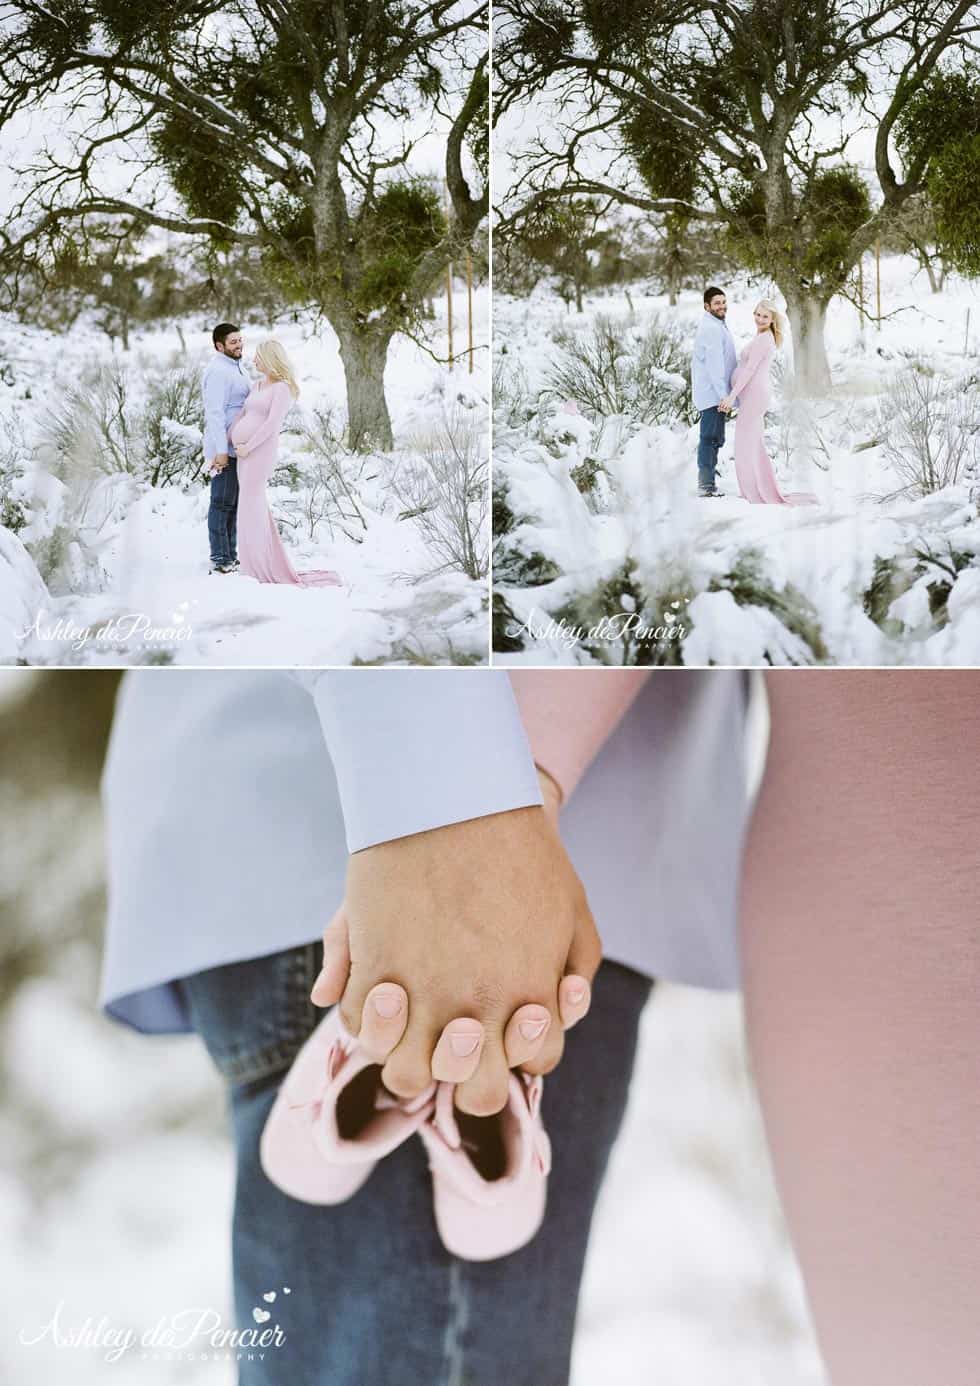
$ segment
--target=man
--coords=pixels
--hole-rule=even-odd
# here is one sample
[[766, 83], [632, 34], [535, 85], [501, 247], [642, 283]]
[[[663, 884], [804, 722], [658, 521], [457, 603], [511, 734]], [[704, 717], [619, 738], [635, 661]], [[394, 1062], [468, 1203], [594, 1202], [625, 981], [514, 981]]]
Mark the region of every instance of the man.
[[202, 386], [205, 419], [204, 450], [211, 472], [208, 524], [212, 573], [227, 574], [238, 569], [236, 520], [238, 499], [237, 457], [228, 435], [229, 424], [245, 403], [251, 384], [241, 362], [244, 346], [243, 334], [236, 325], [225, 322], [214, 327], [212, 337], [216, 355], [204, 372]]
[[720, 403], [730, 393], [732, 376], [737, 363], [737, 355], [731, 334], [726, 324], [727, 302], [724, 292], [716, 286], [710, 286], [704, 290], [704, 314], [696, 336], [692, 361], [692, 389], [694, 406], [700, 411], [700, 434], [698, 452], [698, 496], [703, 497], [718, 497], [725, 494], [716, 488], [715, 477], [719, 451], [724, 442], [727, 408]]

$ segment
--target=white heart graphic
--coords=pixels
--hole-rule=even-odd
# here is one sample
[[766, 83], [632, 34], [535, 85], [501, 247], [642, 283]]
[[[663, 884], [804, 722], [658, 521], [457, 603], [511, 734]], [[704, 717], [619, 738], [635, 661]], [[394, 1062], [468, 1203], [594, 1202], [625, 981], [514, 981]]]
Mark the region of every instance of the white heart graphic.
[[275, 1301], [276, 1297], [276, 1291], [271, 1291], [263, 1294], [263, 1298], [266, 1302], [271, 1303]]
[[253, 1310], [253, 1320], [259, 1324], [267, 1322], [271, 1316], [269, 1311], [256, 1307]]
[[290, 1287], [283, 1287], [283, 1293], [285, 1294], [289, 1294], [292, 1292], [291, 1291]]

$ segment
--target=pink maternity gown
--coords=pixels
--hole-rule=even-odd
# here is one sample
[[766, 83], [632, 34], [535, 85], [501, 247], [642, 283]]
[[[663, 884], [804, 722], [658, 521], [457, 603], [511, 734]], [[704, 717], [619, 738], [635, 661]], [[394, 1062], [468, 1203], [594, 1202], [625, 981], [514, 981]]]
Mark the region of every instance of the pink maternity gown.
[[736, 473], [742, 497], [753, 503], [786, 504], [790, 505], [817, 504], [817, 497], [809, 493], [782, 493], [777, 484], [772, 464], [765, 450], [764, 420], [769, 401], [769, 367], [776, 346], [772, 331], [756, 333], [755, 337], [742, 351], [732, 381], [731, 393], [738, 397], [738, 414], [736, 419], [734, 450]]
[[237, 450], [243, 443], [251, 450], [238, 460], [239, 499], [237, 512], [238, 544], [242, 573], [265, 583], [311, 586], [342, 585], [337, 573], [325, 569], [297, 574], [287, 555], [268, 505], [266, 486], [276, 466], [281, 425], [292, 402], [290, 387], [282, 380], [253, 386], [241, 411], [231, 423], [229, 435]]

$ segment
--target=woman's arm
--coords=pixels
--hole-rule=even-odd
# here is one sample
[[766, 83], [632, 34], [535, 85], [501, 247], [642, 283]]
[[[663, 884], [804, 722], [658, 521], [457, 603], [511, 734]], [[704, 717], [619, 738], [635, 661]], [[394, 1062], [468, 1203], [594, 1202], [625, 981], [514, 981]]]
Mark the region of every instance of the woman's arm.
[[572, 676], [562, 670], [511, 670], [509, 675], [535, 763], [556, 783], [563, 803], [568, 800], [587, 769], [640, 693], [651, 671], [611, 669], [579, 672]]
[[288, 385], [282, 381], [278, 381], [269, 387], [271, 398], [268, 416], [242, 446], [237, 449], [239, 456], [247, 456], [269, 439], [278, 435], [283, 421], [292, 403], [292, 394]]
[[804, 1275], [828, 1372], [835, 1386], [974, 1386], [980, 1354], [980, 1010], [980, 787], [975, 750], [980, 743], [980, 674], [973, 671], [796, 671], [767, 673], [772, 729], [766, 769], [747, 843], [740, 922], [750, 1051], [784, 1208]]

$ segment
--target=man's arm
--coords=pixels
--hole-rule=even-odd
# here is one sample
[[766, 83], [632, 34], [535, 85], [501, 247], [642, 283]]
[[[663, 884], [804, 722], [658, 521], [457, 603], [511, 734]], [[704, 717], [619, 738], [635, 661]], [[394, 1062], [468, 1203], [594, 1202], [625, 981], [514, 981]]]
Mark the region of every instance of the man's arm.
[[[295, 675], [313, 694], [337, 776], [351, 854], [344, 901], [324, 933], [324, 968], [312, 994], [317, 1005], [339, 1001], [344, 1022], [378, 1058], [388, 1087], [402, 1097], [416, 1096], [433, 1078], [456, 1083], [456, 1105], [478, 1116], [500, 1110], [508, 1098], [508, 1068], [522, 1063], [529, 1071], [548, 1072], [561, 1058], [564, 1028], [584, 1016], [601, 949], [584, 891], [542, 802], [541, 790], [510, 682], [502, 671], [320, 671]], [[465, 1061], [454, 1059], [437, 1036], [457, 1024], [480, 1035], [480, 1047]], [[527, 1016], [542, 1016], [546, 1026], [531, 1046], [515, 1031]], [[372, 1009], [377, 996], [399, 1004], [382, 1022]]]
[[724, 344], [720, 331], [712, 331], [710, 338], [706, 341], [705, 372], [718, 401], [723, 400], [728, 393], [724, 360]]
[[215, 370], [209, 368], [204, 374], [202, 381], [202, 394], [205, 420], [204, 439], [204, 452], [206, 460], [211, 464], [216, 458], [227, 457], [228, 449], [227, 429], [225, 423], [226, 391], [226, 383]]

